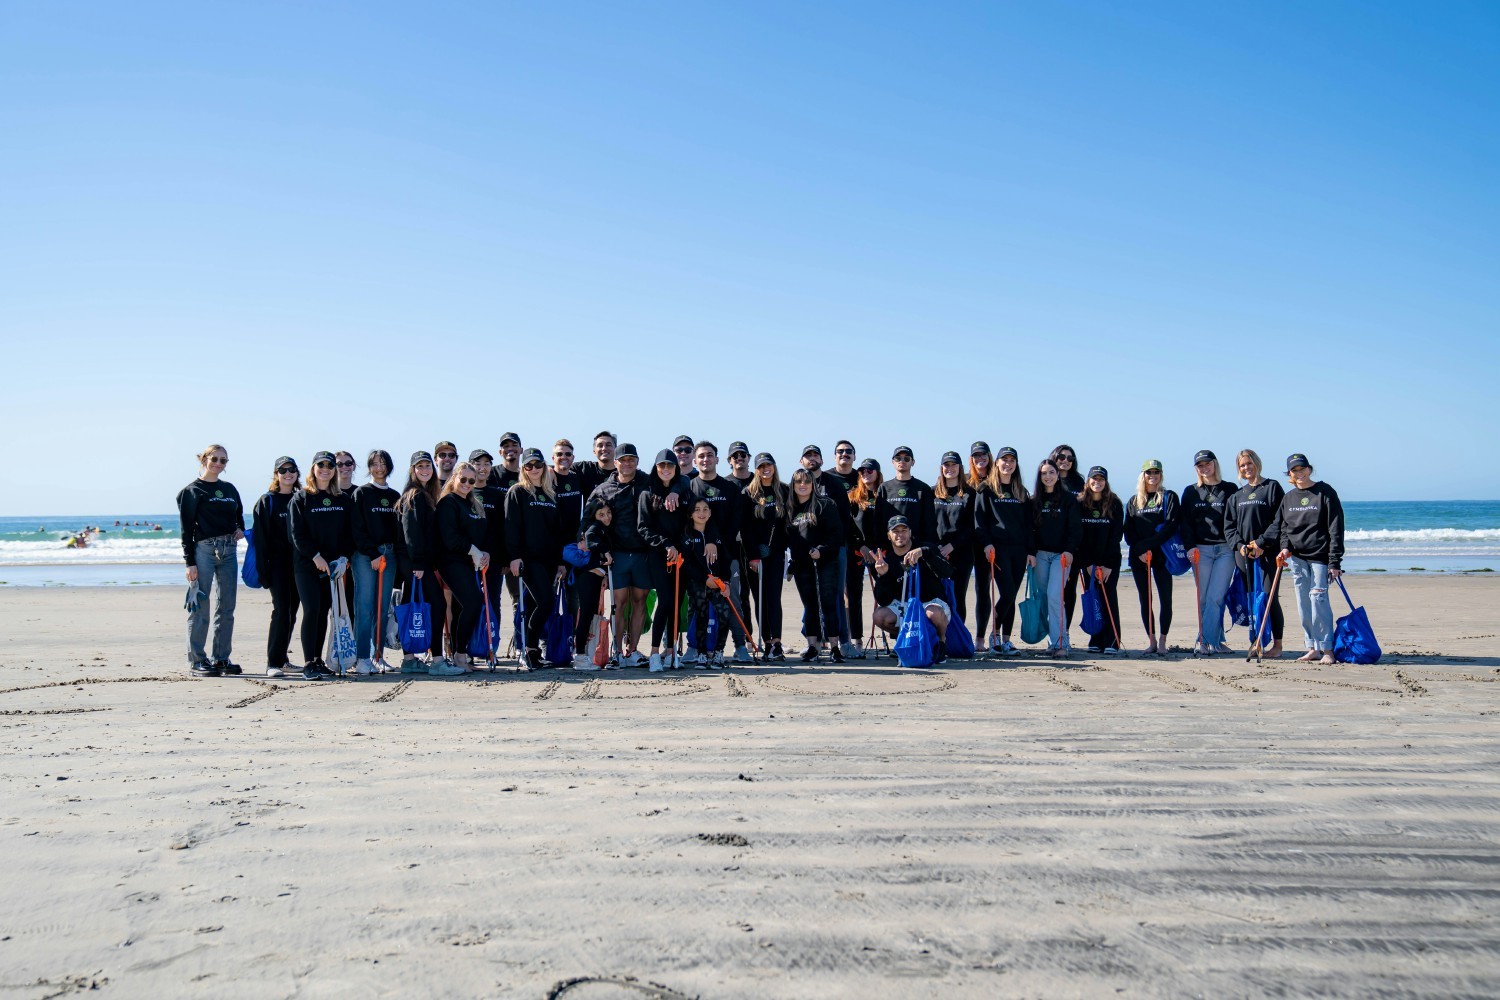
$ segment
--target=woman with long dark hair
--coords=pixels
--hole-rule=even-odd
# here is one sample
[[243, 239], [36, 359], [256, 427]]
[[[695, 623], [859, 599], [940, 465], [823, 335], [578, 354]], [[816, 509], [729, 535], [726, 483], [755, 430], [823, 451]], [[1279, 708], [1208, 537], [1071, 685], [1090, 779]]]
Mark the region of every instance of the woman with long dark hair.
[[[1015, 619], [1016, 600], [1028, 560], [1033, 518], [1031, 509], [1032, 499], [1019, 474], [1017, 451], [1011, 447], [1001, 447], [983, 488], [976, 496], [976, 538], [987, 562], [993, 560], [995, 583], [999, 594], [994, 611], [990, 648], [1004, 656], [1018, 656], [1020, 651], [1010, 641]], [[976, 640], [982, 642], [984, 637], [976, 634]]]
[[816, 660], [823, 646], [829, 646], [833, 663], [846, 661], [837, 641], [838, 617], [838, 598], [841, 574], [837, 561], [837, 551], [844, 537], [842, 523], [833, 501], [818, 493], [816, 481], [807, 469], [798, 469], [793, 473], [786, 519], [793, 577], [805, 610], [805, 631], [808, 644], [802, 656], [805, 662]]
[[[967, 595], [973, 568], [975, 543], [974, 516], [977, 493], [967, 482], [959, 453], [950, 451], [943, 455], [933, 492], [939, 552], [951, 566], [956, 603], [952, 613], [960, 620], [967, 618]], [[988, 603], [988, 592], [978, 603]]]
[[267, 491], [255, 504], [252, 515], [253, 537], [257, 567], [262, 585], [269, 591], [272, 604], [267, 642], [266, 675], [271, 678], [283, 678], [289, 665], [289, 647], [297, 616], [298, 602], [294, 571], [295, 554], [292, 546], [289, 525], [290, 502], [295, 494], [300, 473], [296, 461], [289, 456], [282, 456], [273, 464], [273, 476]]
[[[241, 668], [230, 661], [237, 592], [238, 564], [237, 542], [244, 537], [243, 505], [235, 486], [220, 478], [229, 461], [225, 447], [214, 443], [197, 455], [199, 470], [197, 478], [177, 494], [187, 580], [198, 596], [187, 605], [187, 654], [192, 674], [204, 677], [241, 673]], [[207, 651], [210, 595], [213, 601], [212, 658]]]
[[547, 466], [539, 449], [529, 448], [521, 454], [518, 481], [507, 490], [504, 510], [506, 550], [511, 559], [509, 570], [519, 580], [527, 607], [524, 658], [529, 669], [540, 669], [545, 665], [540, 652], [540, 644], [547, 621], [553, 610], [556, 585], [566, 577], [566, 567], [562, 559], [562, 552], [577, 524], [565, 526], [559, 512], [554, 471]]
[[354, 587], [354, 625], [358, 661], [354, 668], [354, 674], [363, 675], [395, 671], [385, 662], [383, 651], [375, 644], [375, 622], [386, 622], [391, 606], [391, 592], [395, 579], [395, 543], [400, 527], [395, 508], [400, 496], [388, 483], [388, 477], [393, 470], [393, 460], [387, 451], [375, 449], [367, 457], [367, 471], [371, 481], [356, 488], [353, 493], [353, 517], [354, 553], [352, 563]]
[[340, 491], [337, 479], [334, 453], [320, 450], [315, 456], [303, 489], [291, 499], [289, 513], [289, 525], [295, 553], [294, 574], [302, 615], [300, 634], [304, 663], [303, 678], [313, 680], [332, 676], [321, 655], [332, 605], [329, 577], [338, 559], [346, 559], [353, 554], [352, 499]]
[[[1167, 652], [1167, 634], [1172, 621], [1172, 576], [1165, 564], [1163, 546], [1178, 529], [1180, 514], [1178, 497], [1172, 490], [1162, 488], [1163, 468], [1159, 460], [1152, 459], [1143, 464], [1135, 492], [1126, 505], [1125, 539], [1128, 547], [1129, 563], [1139, 600], [1141, 617], [1148, 637], [1145, 655], [1165, 656]], [[1156, 588], [1155, 615], [1157, 621], [1152, 620], [1151, 584], [1154, 580]]]
[[1279, 593], [1271, 590], [1275, 579], [1275, 545], [1267, 539], [1275, 524], [1277, 512], [1285, 493], [1279, 482], [1262, 478], [1263, 464], [1258, 454], [1250, 449], [1243, 449], [1236, 455], [1236, 467], [1245, 484], [1228, 501], [1224, 527], [1226, 542], [1235, 553], [1236, 563], [1244, 575], [1247, 588], [1254, 585], [1253, 563], [1258, 563], [1261, 569], [1261, 588], [1268, 598], [1268, 626], [1260, 630], [1260, 645], [1267, 635], [1273, 640], [1271, 646], [1264, 650], [1257, 645], [1257, 636], [1251, 635], [1251, 655], [1264, 655], [1272, 659], [1280, 657], [1283, 651], [1284, 616], [1279, 599]]
[[[991, 623], [993, 608], [989, 596], [992, 583], [992, 570], [976, 528], [972, 533], [971, 561], [973, 568], [972, 576], [974, 585], [976, 618], [973, 633], [978, 648], [982, 651], [985, 647], [985, 639]], [[978, 497], [984, 490], [994, 465], [993, 457], [986, 441], [976, 441], [972, 443], [965, 481], [969, 489], [974, 495], [974, 513], [978, 514]]]
[[[657, 594], [655, 613], [651, 625], [649, 669], [658, 672], [678, 665], [675, 661], [675, 645], [664, 658], [661, 653], [661, 639], [673, 620], [675, 601], [680, 601], [681, 593], [674, 595], [679, 553], [690, 508], [690, 494], [682, 479], [676, 454], [669, 448], [659, 452], [647, 485], [638, 498], [638, 532], [647, 545], [652, 588]], [[675, 504], [668, 504], [668, 498], [674, 495], [678, 498]], [[710, 543], [717, 541], [716, 533]]]
[[469, 643], [485, 612], [482, 592], [475, 575], [488, 569], [490, 555], [480, 547], [486, 543], [487, 525], [485, 510], [476, 491], [479, 481], [477, 468], [472, 463], [462, 462], [457, 465], [442, 490], [436, 509], [436, 524], [440, 574], [453, 595], [454, 609], [450, 661], [457, 672], [466, 673], [470, 668]]
[[1114, 655], [1120, 654], [1119, 637], [1120, 616], [1117, 591], [1121, 561], [1121, 543], [1124, 531], [1124, 506], [1109, 486], [1107, 470], [1099, 465], [1089, 470], [1084, 489], [1079, 495], [1081, 522], [1081, 539], [1078, 561], [1086, 587], [1098, 587], [1103, 598], [1104, 612], [1100, 627], [1089, 636], [1088, 651]]
[[1049, 618], [1048, 652], [1054, 659], [1066, 659], [1071, 651], [1063, 604], [1063, 589], [1081, 541], [1081, 519], [1076, 495], [1063, 488], [1057, 465], [1049, 459], [1041, 462], [1038, 468], [1033, 495], [1033, 532], [1027, 566], [1036, 566], [1038, 581], [1048, 600]]
[[756, 595], [756, 606], [764, 649], [763, 657], [769, 662], [786, 663], [781, 640], [783, 613], [781, 596], [787, 546], [785, 512], [788, 505], [788, 491], [780, 479], [774, 457], [769, 453], [758, 453], [754, 460], [755, 476], [743, 493], [745, 508], [741, 523], [749, 556], [751, 592]]
[[397, 508], [400, 531], [397, 548], [397, 577], [403, 589], [403, 600], [411, 600], [416, 586], [420, 585], [424, 602], [430, 605], [434, 613], [429, 623], [430, 639], [427, 662], [410, 653], [404, 657], [400, 670], [404, 674], [456, 675], [464, 671], [442, 658], [443, 640], [442, 614], [444, 592], [437, 573], [439, 550], [437, 532], [436, 509], [440, 494], [438, 472], [430, 453], [417, 450], [410, 458], [407, 478]]

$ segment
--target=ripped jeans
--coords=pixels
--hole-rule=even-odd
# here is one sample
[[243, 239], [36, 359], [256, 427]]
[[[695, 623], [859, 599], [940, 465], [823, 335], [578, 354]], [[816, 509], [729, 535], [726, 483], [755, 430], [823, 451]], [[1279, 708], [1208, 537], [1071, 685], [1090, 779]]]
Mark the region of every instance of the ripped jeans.
[[1307, 649], [1330, 653], [1333, 648], [1334, 621], [1328, 592], [1329, 580], [1329, 566], [1325, 563], [1313, 562], [1292, 555], [1288, 559], [1298, 603], [1300, 617]]

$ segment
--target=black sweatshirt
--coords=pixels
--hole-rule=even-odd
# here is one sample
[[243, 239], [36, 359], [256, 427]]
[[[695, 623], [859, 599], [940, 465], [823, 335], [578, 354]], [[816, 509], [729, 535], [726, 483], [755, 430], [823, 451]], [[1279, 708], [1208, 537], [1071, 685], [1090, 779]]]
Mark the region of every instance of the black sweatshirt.
[[743, 495], [743, 515], [741, 523], [747, 556], [750, 560], [764, 559], [785, 551], [787, 547], [787, 537], [784, 507], [770, 490], [764, 491], [758, 499], [747, 489]]
[[[840, 507], [840, 514], [845, 526], [845, 536], [843, 544], [852, 549], [856, 549], [865, 544], [861, 526], [848, 497], [859, 484], [859, 475], [857, 471], [852, 471], [846, 475], [833, 470], [824, 469], [817, 481], [821, 492], [825, 493]], [[840, 491], [833, 488], [835, 484], [842, 487], [842, 497]]]
[[596, 520], [591, 520], [580, 528], [577, 538], [579, 544], [586, 546], [590, 559], [586, 569], [604, 568], [603, 557], [610, 551], [609, 528]]
[[301, 489], [294, 494], [290, 504], [289, 525], [292, 541], [297, 557], [305, 563], [310, 565], [315, 555], [321, 555], [325, 562], [332, 563], [336, 558], [352, 556], [354, 549], [352, 524], [353, 516], [353, 500], [349, 494], [334, 495], [325, 491], [313, 492]]
[[522, 559], [529, 563], [544, 565], [553, 569], [562, 564], [562, 550], [574, 531], [564, 529], [560, 519], [558, 502], [541, 489], [533, 490], [526, 486], [518, 484], [512, 486], [506, 494], [505, 507], [505, 529], [506, 551], [510, 559]]
[[406, 571], [420, 571], [425, 574], [436, 568], [438, 557], [437, 527], [435, 506], [427, 495], [415, 489], [400, 510], [398, 516], [401, 531], [398, 547], [398, 554]]
[[[693, 503], [685, 481], [681, 476], [675, 476], [670, 484], [664, 486], [654, 472], [649, 478], [647, 488], [642, 490], [637, 502], [636, 522], [638, 534], [648, 548], [662, 550], [669, 546], [680, 548]], [[669, 494], [677, 494], [679, 501], [676, 511], [667, 511], [664, 505]], [[710, 542], [717, 543], [718, 535], [711, 518], [708, 528]]]
[[611, 508], [613, 516], [611, 527], [611, 548], [617, 552], [641, 552], [647, 550], [648, 544], [641, 536], [638, 525], [639, 515], [639, 497], [648, 487], [646, 474], [638, 472], [626, 483], [622, 483], [616, 475], [612, 475], [591, 492], [590, 499], [599, 498]]
[[936, 536], [936, 520], [931, 487], [919, 479], [914, 478], [904, 481], [893, 479], [882, 482], [877, 503], [877, 520], [888, 525], [890, 518], [897, 515], [905, 516], [911, 528], [913, 545], [919, 547], [932, 543]]
[[252, 513], [253, 540], [258, 568], [264, 586], [267, 579], [283, 567], [290, 567], [293, 554], [289, 524], [289, 506], [294, 493], [265, 493], [257, 500]]
[[976, 541], [980, 549], [992, 545], [997, 548], [1024, 549], [1029, 546], [1034, 518], [1030, 498], [1018, 500], [1007, 491], [997, 494], [987, 487], [982, 487], [976, 497], [975, 516]]
[[[862, 507], [858, 505], [851, 499], [851, 512], [860, 534], [861, 545], [870, 549], [889, 548], [890, 544], [886, 524], [879, 522], [878, 494]], [[851, 550], [851, 559], [856, 558], [857, 550]]]
[[1028, 554], [1033, 555], [1039, 552], [1071, 553], [1075, 558], [1082, 540], [1080, 508], [1076, 496], [1066, 491], [1059, 483], [1051, 493], [1042, 492], [1033, 496], [1034, 527]]
[[1287, 491], [1278, 508], [1277, 520], [1267, 537], [1269, 544], [1290, 551], [1292, 555], [1312, 562], [1325, 563], [1332, 569], [1340, 569], [1344, 548], [1344, 517], [1340, 500], [1333, 488], [1324, 482], [1316, 482], [1307, 490], [1293, 488]]
[[490, 555], [492, 562], [504, 565], [510, 561], [509, 549], [507, 544], [505, 507], [508, 488], [496, 485], [491, 482], [474, 490], [485, 510], [485, 541], [478, 547]]
[[587, 460], [575, 462], [572, 466], [572, 473], [579, 477], [579, 488], [582, 495], [586, 498], [592, 495], [597, 488], [614, 474], [615, 470], [602, 467], [597, 461]]
[[1187, 549], [1201, 545], [1221, 544], [1226, 541], [1224, 524], [1228, 501], [1234, 496], [1235, 490], [1233, 485], [1221, 481], [1218, 485], [1208, 486], [1195, 483], [1188, 486], [1181, 492], [1181, 539]]
[[1149, 495], [1145, 508], [1138, 508], [1136, 495], [1132, 495], [1126, 506], [1125, 536], [1132, 564], [1147, 550], [1154, 551], [1153, 562], [1158, 565], [1161, 546], [1179, 529], [1180, 511], [1177, 495], [1169, 489]]
[[1117, 571], [1121, 568], [1121, 543], [1124, 532], [1124, 515], [1122, 503], [1116, 498], [1105, 508], [1091, 508], [1080, 503], [1081, 527], [1081, 541], [1076, 556], [1076, 564], [1083, 567], [1095, 566]]
[[196, 566], [196, 543], [201, 540], [232, 534], [244, 529], [244, 513], [240, 497], [234, 485], [223, 480], [212, 483], [197, 479], [180, 491], [176, 498], [180, 516], [182, 543], [186, 566]]
[[353, 510], [352, 525], [355, 550], [372, 560], [379, 556], [379, 546], [394, 543], [400, 529], [394, 507], [401, 496], [396, 490], [367, 483], [356, 488], [353, 493]]
[[476, 511], [473, 497], [465, 498], [455, 492], [442, 496], [438, 503], [435, 515], [438, 564], [471, 559], [470, 546], [483, 551], [487, 535], [487, 519], [482, 512], [483, 507]]
[[683, 534], [681, 549], [684, 559], [683, 572], [687, 581], [705, 586], [710, 573], [719, 579], [728, 582], [733, 561], [721, 552], [711, 567], [706, 559], [705, 546], [710, 543], [703, 533], [698, 531], [690, 522]]
[[[810, 569], [815, 566], [810, 553], [816, 549], [819, 554], [819, 562], [835, 558], [843, 543], [844, 533], [835, 502], [826, 496], [814, 493], [809, 504], [803, 506], [794, 514], [789, 514], [787, 530], [788, 543], [791, 550], [791, 564], [794, 569]], [[790, 506], [794, 508], [798, 506], [795, 499]]]
[[710, 481], [700, 475], [686, 483], [691, 498], [688, 509], [700, 499], [709, 503], [711, 513], [710, 530], [726, 544], [731, 543], [739, 537], [742, 508], [741, 487], [733, 480], [718, 474]]
[[[922, 559], [918, 562], [919, 576], [919, 600], [924, 604], [933, 600], [946, 600], [946, 590], [942, 581], [952, 576], [952, 566], [934, 549], [924, 549]], [[887, 548], [887, 571], [881, 575], [876, 569], [875, 586], [875, 599], [878, 606], [883, 607], [901, 599], [907, 568], [901, 564], [901, 557]]]
[[502, 464], [493, 464], [487, 485], [497, 487], [503, 491], [508, 491], [509, 487], [519, 481], [520, 477], [519, 468], [514, 471], [508, 469]]
[[571, 539], [580, 526], [585, 495], [582, 489], [582, 479], [579, 474], [571, 472], [566, 476], [554, 474], [554, 490], [557, 504], [559, 528], [565, 538]]
[[1253, 542], [1258, 543], [1263, 550], [1274, 548], [1265, 538], [1275, 525], [1278, 509], [1285, 494], [1283, 487], [1275, 480], [1262, 479], [1257, 485], [1241, 487], [1227, 502], [1224, 533], [1226, 541], [1236, 550]]
[[939, 545], [948, 544], [954, 546], [955, 553], [967, 553], [972, 549], [976, 535], [975, 528], [976, 490], [964, 484], [961, 494], [951, 494], [946, 500], [935, 495], [933, 499], [935, 513], [936, 539]]

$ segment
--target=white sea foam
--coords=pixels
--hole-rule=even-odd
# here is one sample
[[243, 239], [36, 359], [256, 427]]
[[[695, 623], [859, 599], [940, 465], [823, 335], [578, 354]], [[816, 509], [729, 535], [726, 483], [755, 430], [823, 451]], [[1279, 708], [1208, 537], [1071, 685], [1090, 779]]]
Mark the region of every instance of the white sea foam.
[[[68, 549], [62, 541], [54, 539], [43, 541], [0, 541], [0, 566], [130, 565], [182, 563], [181, 541], [177, 536], [164, 533], [162, 538], [99, 538], [83, 549]], [[242, 542], [239, 547], [242, 560], [245, 547]]]
[[[1436, 543], [1500, 544], [1500, 529], [1427, 528], [1423, 529], [1372, 529], [1348, 530], [1345, 535], [1346, 542], [1404, 543], [1411, 544]], [[1448, 551], [1445, 544], [1441, 550]]]

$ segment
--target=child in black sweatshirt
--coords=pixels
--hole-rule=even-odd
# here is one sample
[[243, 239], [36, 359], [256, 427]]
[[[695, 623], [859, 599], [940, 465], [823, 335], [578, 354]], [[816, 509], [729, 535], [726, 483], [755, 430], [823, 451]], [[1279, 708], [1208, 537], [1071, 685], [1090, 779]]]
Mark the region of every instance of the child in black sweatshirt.
[[[732, 564], [730, 559], [720, 554], [711, 564], [707, 559], [706, 546], [711, 542], [706, 532], [712, 516], [710, 503], [705, 499], [697, 499], [692, 505], [689, 524], [683, 533], [682, 548], [684, 581], [689, 599], [689, 621], [695, 621], [702, 633], [696, 637], [695, 644], [699, 652], [693, 665], [697, 669], [724, 667], [723, 652], [729, 630], [729, 621], [732, 614], [719, 583], [727, 585]], [[714, 627], [710, 627], [710, 608], [714, 619]], [[719, 582], [710, 585], [710, 577]]]
[[590, 630], [587, 626], [600, 607], [601, 592], [606, 579], [607, 569], [612, 560], [609, 541], [613, 515], [613, 509], [601, 498], [593, 497], [588, 500], [584, 508], [576, 541], [579, 548], [590, 556], [587, 568], [574, 572], [579, 606], [579, 628], [575, 629], [575, 652], [580, 655], [586, 653]]

